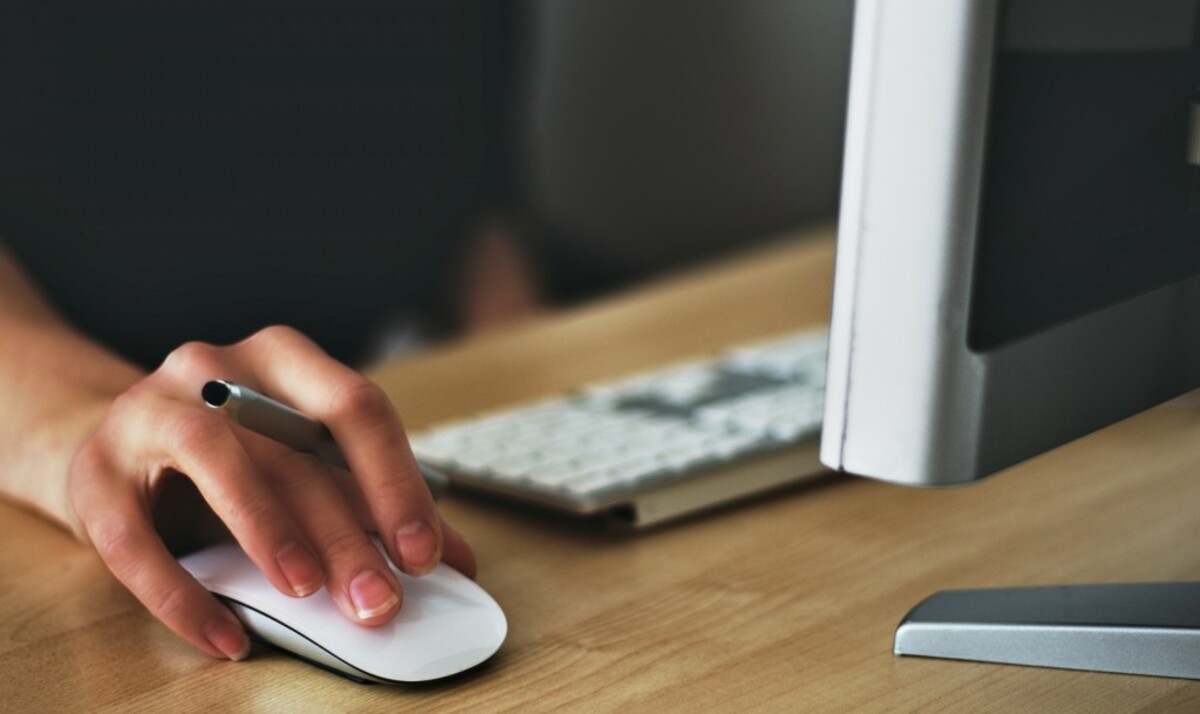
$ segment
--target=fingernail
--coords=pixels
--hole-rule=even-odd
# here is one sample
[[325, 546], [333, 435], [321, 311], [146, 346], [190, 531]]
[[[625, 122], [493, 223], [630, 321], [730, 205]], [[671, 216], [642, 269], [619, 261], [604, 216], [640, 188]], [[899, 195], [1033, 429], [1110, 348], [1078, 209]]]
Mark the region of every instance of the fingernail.
[[409, 523], [399, 528], [396, 534], [396, 548], [405, 567], [410, 570], [418, 573], [422, 573], [431, 569], [436, 565], [438, 554], [438, 543], [435, 535], [428, 523], [422, 520], [418, 520]]
[[209, 642], [231, 660], [236, 661], [244, 660], [248, 656], [250, 648], [249, 639], [242, 628], [222, 618], [218, 618], [209, 622], [205, 629], [205, 634]]
[[276, 556], [277, 564], [297, 597], [303, 597], [315, 592], [323, 583], [323, 573], [317, 559], [306, 549], [294, 541], [284, 546]]
[[399, 598], [392, 585], [378, 573], [372, 570], [364, 570], [353, 578], [349, 587], [350, 595], [359, 619], [366, 620], [387, 612], [399, 603]]

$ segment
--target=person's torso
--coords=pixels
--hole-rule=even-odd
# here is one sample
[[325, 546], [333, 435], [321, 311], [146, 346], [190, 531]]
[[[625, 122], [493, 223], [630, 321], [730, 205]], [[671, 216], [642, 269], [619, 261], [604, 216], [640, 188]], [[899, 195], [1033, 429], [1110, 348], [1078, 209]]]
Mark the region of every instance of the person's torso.
[[499, 59], [494, 8], [471, 2], [94, 2], [49, 0], [0, 3], [0, 236], [64, 312], [83, 329], [143, 362], [151, 363], [188, 338], [228, 342], [274, 321], [293, 324], [348, 359], [371, 322], [393, 307], [430, 301], [480, 190], [488, 154]]

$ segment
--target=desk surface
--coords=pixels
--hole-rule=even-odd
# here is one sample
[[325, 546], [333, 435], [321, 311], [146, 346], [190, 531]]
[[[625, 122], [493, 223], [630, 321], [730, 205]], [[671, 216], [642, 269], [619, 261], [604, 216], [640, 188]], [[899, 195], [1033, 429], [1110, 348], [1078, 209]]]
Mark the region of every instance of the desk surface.
[[[274, 653], [260, 652], [244, 664], [217, 662], [195, 652], [150, 618], [88, 551], [31, 515], [0, 503], [0, 710], [408, 710], [576, 709], [977, 710], [1127, 711], [1200, 708], [1200, 685], [1176, 680], [902, 658], [890, 655], [892, 628], [911, 605], [934, 590], [975, 586], [1200, 579], [1200, 478], [1200, 400], [1193, 395], [1161, 406], [969, 488], [927, 492], [838, 477], [631, 538], [544, 514], [451, 495], [442, 504], [448, 515], [473, 541], [481, 564], [479, 580], [505, 608], [510, 621], [510, 639], [491, 664], [451, 682], [411, 688], [357, 685]], [[443, 348], [373, 371], [415, 427], [706, 350], [826, 319], [833, 250], [828, 236], [817, 235], [593, 305], [536, 319], [513, 330]]]

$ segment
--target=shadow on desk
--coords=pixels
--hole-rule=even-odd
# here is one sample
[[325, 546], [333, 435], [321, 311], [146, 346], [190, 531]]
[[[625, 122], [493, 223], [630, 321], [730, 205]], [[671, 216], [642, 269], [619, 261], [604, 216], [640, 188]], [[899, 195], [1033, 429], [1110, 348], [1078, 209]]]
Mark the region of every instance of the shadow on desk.
[[836, 487], [846, 481], [847, 476], [831, 471], [826, 471], [816, 476], [788, 484], [643, 528], [634, 528], [618, 514], [603, 513], [583, 516], [559, 511], [485, 492], [465, 489], [454, 489], [453, 497], [519, 521], [525, 526], [537, 528], [550, 537], [576, 540], [581, 543], [622, 543], [633, 538], [649, 538], [665, 533], [683, 530], [696, 525], [723, 518], [734, 512], [751, 511], [765, 503], [803, 497], [811, 491]]

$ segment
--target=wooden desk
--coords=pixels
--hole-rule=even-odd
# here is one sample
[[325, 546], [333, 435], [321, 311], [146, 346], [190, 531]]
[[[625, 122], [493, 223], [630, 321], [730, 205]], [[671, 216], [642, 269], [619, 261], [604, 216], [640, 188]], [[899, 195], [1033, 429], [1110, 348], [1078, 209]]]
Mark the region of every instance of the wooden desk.
[[[265, 710], [691, 710], [903, 710], [1114, 711], [1200, 708], [1200, 685], [1184, 681], [903, 658], [890, 654], [892, 628], [919, 598], [942, 588], [1083, 582], [1200, 579], [1200, 400], [1190, 397], [1172, 402], [969, 488], [924, 492], [848, 478], [790, 491], [641, 536], [623, 537], [558, 518], [458, 497], [447, 498], [442, 508], [474, 541], [481, 563], [480, 580], [510, 616], [510, 639], [490, 665], [451, 682], [411, 688], [357, 685], [274, 653], [260, 653], [244, 664], [218, 662], [196, 653], [149, 617], [88, 551], [28, 514], [0, 504], [0, 710]], [[512, 330], [426, 354], [372, 373], [398, 401], [411, 425], [419, 425], [801, 325], [826, 319], [832, 249], [828, 238], [784, 246], [595, 305], [546, 317]]]

